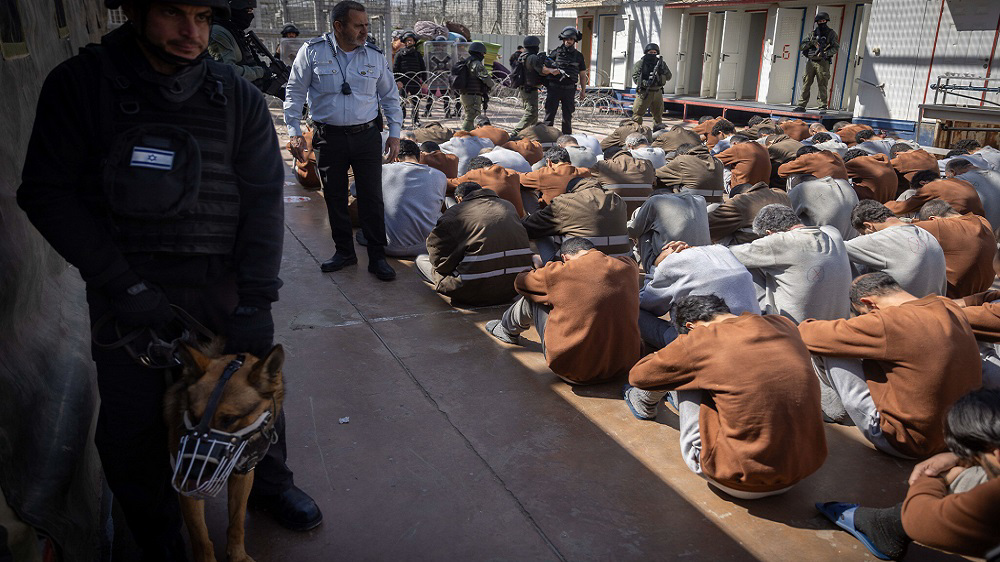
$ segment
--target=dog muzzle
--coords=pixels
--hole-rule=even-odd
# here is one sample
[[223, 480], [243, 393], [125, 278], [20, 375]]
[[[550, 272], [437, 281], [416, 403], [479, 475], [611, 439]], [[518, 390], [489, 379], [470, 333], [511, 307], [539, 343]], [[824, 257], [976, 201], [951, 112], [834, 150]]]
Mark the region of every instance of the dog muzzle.
[[207, 426], [215, 414], [222, 389], [231, 376], [242, 366], [244, 355], [239, 355], [226, 368], [215, 388], [200, 422], [196, 425], [191, 420], [189, 412], [184, 413], [185, 434], [181, 437], [177, 454], [173, 459], [172, 487], [180, 494], [201, 499], [206, 499], [216, 496], [226, 484], [231, 473], [245, 474], [252, 470], [265, 455], [271, 444], [278, 440], [273, 409], [264, 412], [251, 424], [234, 433], [213, 429]]

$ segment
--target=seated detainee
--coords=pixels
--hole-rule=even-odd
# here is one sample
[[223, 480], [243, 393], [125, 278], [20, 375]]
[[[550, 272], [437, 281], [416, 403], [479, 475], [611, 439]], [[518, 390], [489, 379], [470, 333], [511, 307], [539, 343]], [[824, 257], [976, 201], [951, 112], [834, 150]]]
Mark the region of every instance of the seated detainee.
[[[882, 154], [889, 158], [892, 147], [896, 141], [889, 139], [885, 139], [884, 136], [876, 135], [874, 131], [870, 129], [859, 131], [855, 137], [855, 142], [851, 148], [858, 148], [870, 154]], [[851, 142], [847, 144], [851, 147]]]
[[[592, 168], [598, 161], [596, 155], [587, 147], [579, 145], [577, 139], [572, 135], [561, 135], [554, 144], [558, 147], [566, 149], [570, 157], [570, 163], [577, 168]], [[536, 170], [542, 167], [547, 163], [544, 157], [533, 165], [531, 169]]]
[[828, 455], [820, 406], [820, 392], [809, 355], [792, 321], [778, 316], [750, 314], [734, 315], [724, 301], [716, 295], [700, 295], [681, 298], [670, 311], [680, 335], [666, 347], [640, 360], [631, 370], [623, 395], [627, 405], [638, 419], [654, 419], [659, 401], [669, 391], [677, 391], [675, 404], [678, 411], [681, 455], [688, 467], [723, 492], [740, 499], [755, 499], [780, 494], [819, 469]]
[[651, 146], [663, 149], [665, 153], [674, 152], [680, 147], [686, 144], [697, 145], [701, 144], [701, 138], [697, 133], [680, 125], [673, 125], [657, 136], [653, 141]]
[[[979, 344], [983, 371], [983, 387], [1000, 389], [1000, 358], [996, 350], [996, 344], [1000, 343], [1000, 292], [989, 290], [955, 300], [956, 304], [962, 307], [968, 321]], [[1000, 252], [994, 259], [994, 271], [1000, 271]]]
[[671, 159], [662, 167], [656, 169], [656, 188], [677, 191], [686, 190], [703, 197], [708, 204], [721, 202], [724, 194], [724, 165], [718, 159], [711, 155], [706, 147], [699, 145], [683, 145], [676, 150], [676, 156]]
[[908, 188], [914, 174], [923, 170], [939, 171], [936, 157], [924, 150], [918, 148], [907, 142], [895, 142], [890, 150], [890, 161], [896, 171], [899, 185], [898, 189], [900, 193]]
[[464, 182], [455, 188], [455, 198], [459, 202], [444, 212], [427, 238], [428, 254], [418, 256], [415, 261], [418, 270], [426, 281], [432, 284], [436, 291], [451, 298], [453, 303], [480, 306], [508, 303], [516, 294], [513, 283], [518, 272], [531, 268], [532, 263], [528, 237], [516, 211], [510, 203], [498, 197], [496, 193], [473, 182]]
[[420, 156], [420, 163], [425, 164], [442, 172], [447, 178], [452, 179], [458, 176], [458, 172], [459, 158], [455, 155], [441, 151], [439, 145], [432, 141], [425, 141], [419, 145], [421, 153]]
[[414, 142], [421, 144], [429, 141], [438, 144], [444, 143], [451, 139], [455, 132], [454, 130], [444, 126], [440, 122], [433, 121], [426, 122], [412, 130], [415, 138]]
[[849, 310], [849, 294], [851, 279], [851, 271], [844, 243], [838, 231], [831, 227], [805, 226], [789, 206], [770, 204], [762, 208], [753, 222], [753, 231], [761, 237], [749, 243], [730, 247], [734, 255], [753, 274], [761, 310], [766, 314], [779, 314], [797, 322], [810, 318], [834, 319], [847, 317]]
[[706, 138], [714, 138], [715, 142], [711, 146], [710, 151], [714, 156], [731, 147], [730, 139], [736, 132], [735, 127], [733, 123], [724, 118], [717, 121], [712, 127], [711, 131]]
[[881, 154], [870, 154], [859, 148], [852, 148], [845, 153], [844, 157], [845, 167], [859, 200], [870, 199], [884, 204], [895, 199], [898, 186], [896, 174], [889, 161], [888, 156]]
[[850, 293], [851, 306], [858, 315], [848, 319], [824, 320], [806, 320], [799, 325], [799, 331], [810, 352], [825, 357], [861, 359], [862, 363], [850, 368], [845, 367], [819, 371], [821, 383], [834, 391], [850, 418], [866, 438], [882, 452], [906, 458], [926, 458], [945, 449], [943, 426], [945, 412], [958, 398], [982, 385], [981, 357], [971, 327], [961, 309], [952, 300], [934, 295], [919, 298], [907, 292], [887, 273], [877, 272], [860, 276], [852, 283]]
[[544, 155], [544, 150], [538, 142], [530, 139], [510, 140], [502, 147], [517, 152], [527, 160], [530, 165], [533, 165], [541, 160]]
[[560, 129], [550, 126], [540, 122], [528, 128], [521, 130], [517, 135], [519, 139], [527, 139], [535, 141], [541, 145], [543, 149], [547, 149], [553, 147], [555, 142], [562, 134]]
[[554, 197], [566, 192], [566, 186], [573, 179], [585, 177], [590, 177], [591, 173], [589, 169], [572, 166], [568, 151], [563, 148], [552, 148], [547, 151], [545, 157], [547, 164], [535, 171], [519, 175], [522, 188], [535, 191], [539, 199], [546, 204], [550, 204]]
[[597, 162], [593, 168], [593, 175], [602, 185], [607, 190], [618, 194], [626, 204], [629, 216], [645, 202], [651, 193], [656, 179], [654, 166], [649, 160], [635, 157], [630, 152], [622, 151], [611, 158]]
[[938, 242], [943, 250], [946, 267], [947, 289], [946, 295], [950, 298], [960, 298], [976, 294], [987, 290], [992, 286], [995, 278], [993, 263], [997, 253], [997, 243], [989, 224], [984, 217], [970, 213], [962, 215], [955, 211], [947, 202], [938, 199], [930, 201], [923, 206], [918, 214], [919, 222], [912, 223], [929, 232]]
[[852, 212], [851, 219], [860, 236], [845, 242], [849, 258], [856, 274], [860, 274], [881, 271], [891, 275], [904, 290], [920, 298], [931, 294], [944, 295], [947, 288], [946, 265], [944, 253], [938, 241], [926, 230], [900, 220], [885, 206], [875, 201], [867, 200], [859, 203]]
[[797, 156], [798, 150], [804, 146], [801, 142], [794, 140], [783, 134], [770, 134], [765, 137], [764, 144], [768, 151], [771, 164], [771, 174], [769, 183], [772, 188], [785, 190], [787, 181], [780, 176], [778, 172], [780, 166], [792, 160]]
[[983, 558], [1000, 543], [1000, 455], [1000, 391], [983, 389], [971, 392], [958, 400], [950, 409], [945, 420], [944, 438], [949, 450], [916, 465], [909, 478], [909, 489], [903, 502], [889, 508], [872, 508], [841, 502], [816, 503], [816, 507], [826, 516], [860, 540], [874, 556], [884, 559], [903, 560], [911, 542], [970, 557]]
[[830, 133], [826, 132], [820, 132], [811, 137], [813, 147], [822, 151], [829, 151], [835, 153], [842, 158], [848, 149], [848, 145], [836, 138]]
[[651, 147], [649, 143], [648, 138], [640, 133], [631, 133], [625, 140], [624, 148], [630, 152], [633, 157], [648, 160], [652, 165], [653, 169], [661, 167], [666, 163], [664, 149]]
[[915, 214], [926, 202], [936, 199], [947, 201], [959, 214], [973, 213], [988, 218], [985, 211], [978, 192], [969, 182], [955, 178], [939, 179], [936, 171], [924, 170], [914, 174], [911, 185], [912, 189], [907, 191], [900, 200], [888, 202], [884, 205], [897, 215]]
[[509, 149], [500, 147], [496, 147], [489, 151], [481, 153], [480, 155], [489, 159], [493, 162], [509, 170], [520, 173], [526, 173], [532, 170], [531, 166], [525, 158], [519, 152]]
[[[807, 140], [813, 144], [827, 140], [843, 141], [843, 140], [839, 132], [831, 132], [822, 122], [814, 122], [809, 125], [810, 136]], [[819, 141], [816, 137], [821, 134], [829, 135], [830, 139], [821, 138]]]
[[727, 200], [707, 214], [710, 234], [712, 242], [727, 245], [748, 243], [760, 237], [753, 231], [752, 224], [761, 208], [772, 203], [791, 207], [791, 202], [785, 190], [771, 188], [767, 183], [761, 182], [754, 185], [747, 184], [737, 185], [731, 189]]
[[768, 150], [759, 143], [752, 141], [744, 135], [737, 134], [731, 136], [728, 140], [730, 147], [718, 153], [717, 157], [726, 167], [730, 175], [729, 187], [747, 183], [752, 184], [769, 181], [771, 174], [771, 163]]
[[788, 191], [788, 196], [796, 213], [806, 226], [831, 226], [837, 229], [844, 240], [853, 239], [858, 234], [852, 223], [852, 213], [859, 201], [856, 193], [849, 181], [826, 177], [818, 179], [812, 179], [801, 182]]
[[400, 144], [399, 161], [382, 165], [382, 178], [385, 221], [387, 241], [385, 252], [389, 256], [410, 257], [426, 252], [425, 240], [440, 216], [446, 193], [447, 179], [442, 172], [419, 162], [420, 150], [414, 141], [402, 140]]
[[614, 147], [622, 148], [624, 143], [629, 134], [639, 132], [647, 138], [652, 137], [652, 132], [650, 128], [637, 123], [630, 118], [621, 120], [618, 127], [610, 134], [600, 141], [600, 149], [607, 154], [608, 150]]
[[796, 158], [778, 167], [778, 175], [782, 178], [787, 178], [793, 176], [812, 176], [816, 178], [830, 177], [836, 179], [849, 179], [843, 160], [835, 153], [828, 151], [822, 151], [810, 146], [803, 146], [797, 153]]
[[786, 135], [790, 138], [800, 142], [810, 137], [812, 134], [805, 122], [799, 119], [788, 119], [778, 122], [782, 133]]
[[632, 216], [627, 225], [629, 237], [636, 242], [639, 262], [645, 272], [650, 273], [653, 269], [654, 261], [668, 242], [675, 241], [684, 242], [694, 247], [711, 244], [705, 202], [701, 196], [690, 193], [672, 193], [665, 190], [656, 190], [649, 198]]
[[597, 180], [590, 178], [577, 178], [570, 182], [565, 193], [554, 198], [550, 204], [524, 218], [522, 222], [526, 229], [530, 239], [534, 240], [544, 261], [549, 261], [557, 254], [558, 238], [583, 237], [591, 240], [600, 251], [613, 257], [630, 255], [631, 245], [626, 226], [628, 218], [625, 204], [618, 195], [605, 191]]
[[699, 118], [698, 123], [691, 128], [691, 131], [699, 135], [699, 144], [704, 143], [709, 150], [718, 142], [718, 138], [711, 135], [711, 131], [716, 124], [724, 118], [720, 117], [703, 116]]
[[464, 174], [468, 168], [468, 162], [480, 154], [483, 149], [489, 149], [493, 148], [492, 142], [488, 139], [473, 136], [465, 131], [458, 131], [449, 141], [440, 145], [440, 149], [445, 152], [456, 155], [459, 159], [458, 174]]
[[863, 131], [874, 131], [869, 125], [849, 123], [845, 125], [834, 125], [834, 132], [839, 136], [841, 141], [846, 143], [849, 147], [853, 147], [857, 141], [856, 138], [859, 133]]
[[945, 173], [947, 177], [954, 180], [968, 182], [976, 191], [982, 204], [984, 215], [994, 230], [1000, 228], [1000, 173], [993, 170], [976, 168], [972, 163], [965, 159], [957, 158], [947, 164]]
[[509, 170], [495, 163], [485, 156], [479, 156], [474, 158], [469, 162], [468, 171], [460, 177], [448, 181], [448, 195], [452, 196], [458, 185], [465, 182], [473, 182], [496, 193], [501, 198], [513, 204], [519, 217], [523, 217], [525, 213], [520, 186], [520, 176], [515, 172]]
[[585, 133], [578, 132], [571, 135], [577, 142], [577, 145], [589, 149], [596, 158], [604, 153], [600, 146], [600, 139], [593, 135]]
[[720, 245], [692, 246], [680, 241], [672, 241], [665, 244], [655, 259], [653, 272], [646, 274], [639, 296], [639, 321], [640, 333], [645, 343], [654, 350], [663, 348], [677, 337], [675, 325], [662, 317], [670, 312], [673, 305], [682, 298], [694, 294], [714, 294], [725, 300], [733, 314], [751, 313], [759, 315], [760, 311], [751, 274], [735, 257], [728, 248]]
[[521, 296], [501, 317], [486, 324], [486, 331], [505, 343], [518, 344], [520, 334], [534, 325], [541, 341], [543, 354], [550, 369], [563, 380], [572, 384], [586, 384], [602, 382], [626, 374], [639, 358], [641, 345], [638, 327], [638, 295], [635, 288], [638, 271], [635, 262], [629, 258], [612, 258], [599, 251], [586, 238], [572, 238], [564, 239], [560, 260], [547, 263], [536, 262], [536, 269], [521, 273], [515, 279], [515, 288]]
[[507, 143], [510, 139], [509, 133], [503, 129], [493, 126], [488, 118], [484, 117], [479, 117], [476, 122], [476, 128], [468, 132], [472, 135], [490, 140], [494, 146], [500, 147]]

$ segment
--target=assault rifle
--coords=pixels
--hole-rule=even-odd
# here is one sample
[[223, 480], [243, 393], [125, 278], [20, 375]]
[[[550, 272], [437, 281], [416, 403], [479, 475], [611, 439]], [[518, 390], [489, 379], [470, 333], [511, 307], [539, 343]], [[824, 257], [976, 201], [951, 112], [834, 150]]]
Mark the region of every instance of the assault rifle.
[[[290, 69], [286, 64], [271, 53], [259, 38], [251, 29], [245, 33], [249, 41], [249, 47], [258, 64], [268, 70], [270, 74], [253, 83], [264, 93], [283, 99], [285, 95], [284, 87], [290, 77]], [[270, 61], [269, 65], [262, 60], [261, 55]]]
[[571, 80], [567, 73], [563, 69], [559, 67], [554, 59], [550, 56], [544, 52], [540, 52], [539, 55], [544, 57], [543, 65], [547, 68], [554, 69], [559, 71], [559, 75], [558, 80], [561, 81], [567, 80]]

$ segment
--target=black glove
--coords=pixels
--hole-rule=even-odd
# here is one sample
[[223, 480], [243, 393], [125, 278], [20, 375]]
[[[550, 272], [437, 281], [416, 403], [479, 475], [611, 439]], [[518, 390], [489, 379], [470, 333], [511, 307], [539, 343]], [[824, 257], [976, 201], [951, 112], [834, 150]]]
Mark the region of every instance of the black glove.
[[120, 323], [127, 326], [157, 328], [162, 327], [174, 319], [175, 314], [165, 294], [158, 288], [149, 286], [144, 282], [140, 281], [124, 289], [115, 292], [110, 295], [110, 306], [115, 316]]
[[238, 306], [228, 320], [225, 334], [226, 340], [223, 352], [225, 354], [243, 353], [248, 352], [259, 358], [264, 357], [273, 346], [274, 326], [271, 311], [251, 306]]

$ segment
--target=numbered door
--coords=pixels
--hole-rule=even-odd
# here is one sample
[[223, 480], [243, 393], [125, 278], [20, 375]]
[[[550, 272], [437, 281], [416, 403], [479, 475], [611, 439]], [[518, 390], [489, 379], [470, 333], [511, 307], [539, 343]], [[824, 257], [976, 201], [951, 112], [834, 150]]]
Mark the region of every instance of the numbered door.
[[795, 87], [798, 80], [800, 58], [798, 48], [803, 36], [806, 8], [779, 8], [776, 10], [774, 31], [772, 41], [773, 49], [770, 58], [771, 62], [766, 91], [765, 103], [774, 104], [790, 105], [794, 103]]
[[726, 11], [723, 15], [723, 27], [716, 98], [722, 100], [735, 100], [741, 97], [743, 71], [745, 68], [746, 24], [748, 17], [744, 12]]
[[721, 55], [722, 29], [724, 22], [724, 12], [722, 13], [709, 13], [708, 20], [702, 76], [701, 97], [715, 97], [717, 90], [719, 66]]
[[688, 58], [691, 46], [691, 17], [687, 13], [681, 14], [677, 58], [675, 66], [675, 93], [678, 95], [686, 95], [688, 92], [687, 84], [689, 60]]
[[631, 87], [631, 80], [630, 49], [633, 43], [634, 29], [634, 22], [622, 15], [616, 17], [615, 32], [612, 47], [611, 87], [615, 89], [626, 89]]

